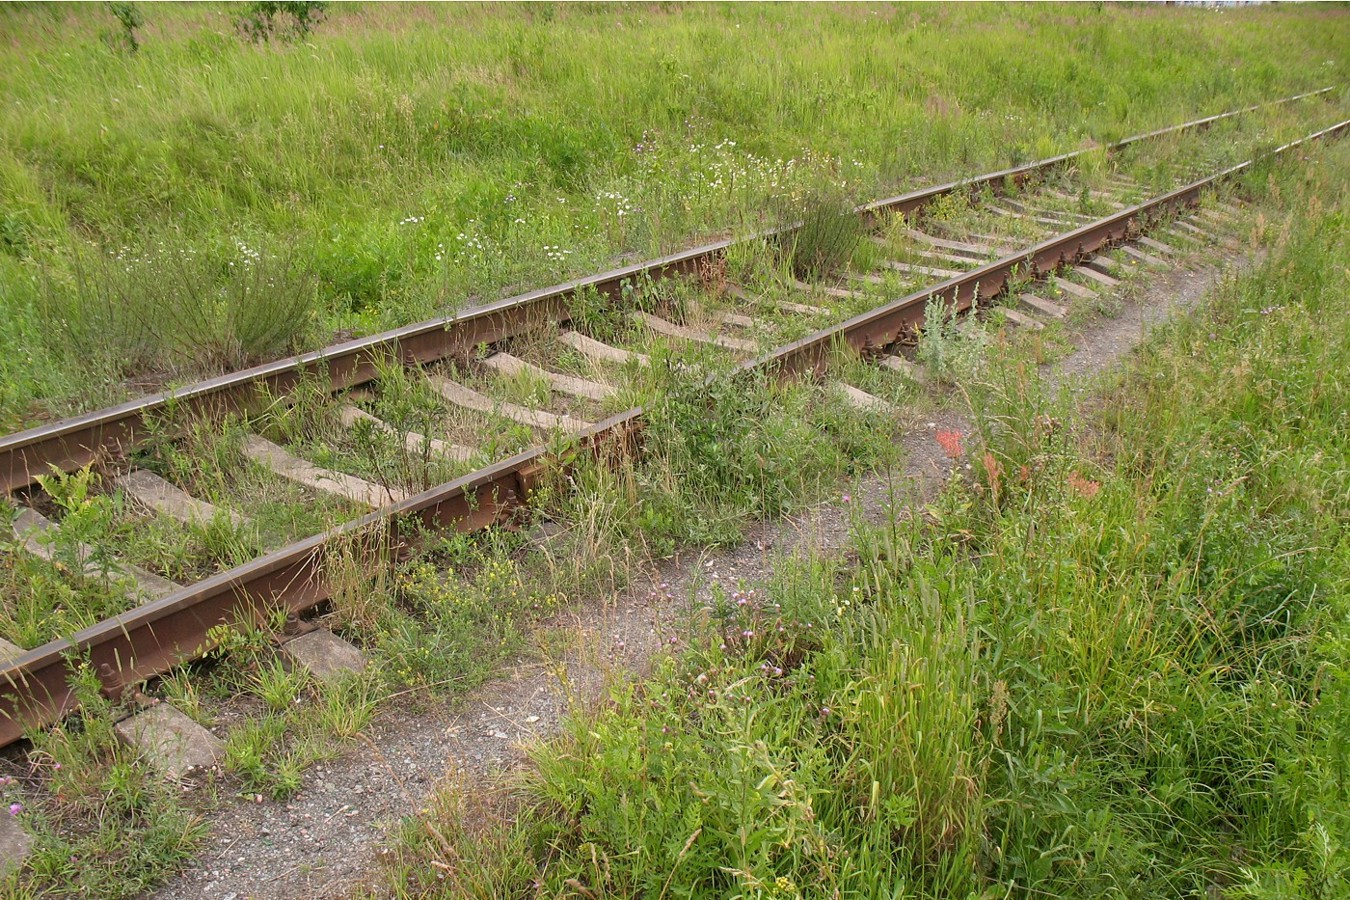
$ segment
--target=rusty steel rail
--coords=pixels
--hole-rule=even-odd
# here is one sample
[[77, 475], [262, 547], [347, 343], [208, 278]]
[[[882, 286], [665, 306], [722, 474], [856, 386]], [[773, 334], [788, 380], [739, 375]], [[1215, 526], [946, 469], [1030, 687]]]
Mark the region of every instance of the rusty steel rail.
[[[906, 214], [916, 211], [940, 196], [968, 188], [999, 187], [1008, 181], [1020, 185], [1036, 173], [1073, 160], [1091, 151], [1083, 150], [1068, 153], [1012, 168], [872, 202], [859, 207], [857, 211], [869, 220], [877, 213]], [[1116, 152], [1132, 144], [1172, 134], [1206, 127], [1220, 121], [1247, 114], [1267, 106], [1275, 106], [1325, 94], [1334, 89], [1329, 87], [1261, 104], [1155, 130], [1126, 138], [1107, 145], [1104, 149], [1109, 152]]]
[[[536, 447], [284, 548], [58, 640], [28, 651], [0, 667], [0, 747], [20, 739], [28, 729], [53, 723], [76, 707], [70, 680], [70, 668], [86, 660], [100, 679], [105, 693], [114, 696], [211, 649], [210, 629], [244, 621], [261, 622], [278, 607], [296, 615], [333, 596], [334, 586], [327, 577], [327, 561], [345, 552], [386, 555], [398, 550], [405, 525], [477, 528], [499, 522], [521, 504], [552, 462], [549, 448]], [[1252, 160], [963, 274], [823, 330], [742, 365], [741, 370], [789, 374], [820, 369], [833, 348], [845, 345], [865, 354], [887, 345], [920, 321], [927, 303], [937, 300], [967, 309], [997, 293], [1015, 274], [1046, 271], [1136, 232], [1143, 221], [1195, 201], [1204, 189], [1255, 164]], [[592, 426], [576, 438], [582, 449], [598, 452], [640, 429], [645, 410], [635, 407]], [[1271, 151], [1265, 158], [1350, 128], [1348, 120]]]
[[[0, 492], [10, 493], [30, 486], [53, 466], [70, 473], [108, 453], [126, 453], [141, 443], [150, 420], [172, 408], [181, 414], [205, 415], [252, 409], [265, 396], [286, 393], [304, 378], [323, 373], [337, 391], [374, 381], [377, 361], [394, 357], [410, 365], [470, 354], [478, 344], [498, 342], [543, 321], [569, 322], [569, 300], [581, 292], [593, 290], [618, 299], [624, 282], [640, 276], [659, 278], [691, 273], [722, 256], [737, 241], [725, 239], [667, 256], [556, 285], [440, 317], [224, 375], [82, 415], [0, 437]], [[1020, 184], [1037, 173], [1048, 171], [1093, 151], [1081, 150], [971, 178], [930, 187], [866, 204], [855, 210], [868, 221], [881, 213], [911, 213], [942, 196], [963, 190], [987, 187], [997, 190], [1009, 181]], [[1197, 129], [1260, 109], [1322, 95], [1334, 90], [1330, 87], [1262, 104], [1218, 114], [1130, 137], [1105, 146], [1107, 153], [1163, 135]], [[740, 240], [775, 238], [792, 230], [788, 226]]]

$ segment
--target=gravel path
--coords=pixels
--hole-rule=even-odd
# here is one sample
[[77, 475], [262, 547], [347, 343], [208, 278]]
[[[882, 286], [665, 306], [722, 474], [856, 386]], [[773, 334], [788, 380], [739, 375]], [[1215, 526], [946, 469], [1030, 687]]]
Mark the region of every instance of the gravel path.
[[[524, 764], [523, 746], [556, 733], [569, 706], [593, 702], [613, 679], [639, 677], [680, 634], [689, 611], [709, 598], [711, 583], [761, 582], [771, 576], [776, 558], [814, 550], [826, 552], [845, 546], [851, 515], [886, 516], [892, 494], [908, 502], [933, 493], [946, 476], [949, 463], [931, 436], [936, 428], [963, 428], [960, 416], [949, 413], [926, 419], [902, 439], [907, 452], [902, 477], [869, 476], [853, 493], [851, 509], [837, 499], [789, 520], [761, 524], [739, 548], [675, 558], [634, 579], [632, 586], [617, 597], [596, 598], [549, 626], [566, 632], [565, 640], [549, 644], [568, 647], [557, 660], [518, 665], [454, 704], [436, 704], [417, 697], [387, 701], [367, 734], [342, 757], [309, 770], [304, 789], [286, 803], [253, 803], [243, 799], [225, 800], [212, 814], [214, 835], [195, 867], [152, 896], [158, 900], [217, 898], [224, 900], [343, 897], [378, 868], [378, 846], [401, 817], [416, 813], [439, 780], [452, 777], [457, 784], [491, 787], [499, 774]], [[1144, 295], [1128, 304], [1118, 317], [1092, 322], [1073, 339], [1077, 350], [1046, 371], [1055, 386], [1078, 392], [1135, 346], [1148, 329], [1177, 310], [1191, 308], [1219, 278], [1223, 270], [1208, 266], [1157, 274]]]

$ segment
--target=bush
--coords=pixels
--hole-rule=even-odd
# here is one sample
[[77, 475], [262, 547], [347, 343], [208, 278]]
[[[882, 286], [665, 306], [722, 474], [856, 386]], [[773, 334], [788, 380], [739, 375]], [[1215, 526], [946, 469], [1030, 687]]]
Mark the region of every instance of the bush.
[[[238, 29], [245, 38], [253, 43], [268, 42], [275, 37], [291, 40], [303, 40], [326, 16], [327, 3], [320, 0], [302, 0], [298, 2], [285, 2], [281, 0], [260, 0], [246, 5], [237, 22]], [[290, 19], [289, 25], [279, 20]]]
[[119, 32], [105, 32], [105, 40], [114, 50], [123, 49], [130, 53], [135, 53], [139, 50], [140, 44], [135, 31], [144, 24], [143, 16], [136, 4], [124, 2], [109, 2], [108, 7], [123, 29]]

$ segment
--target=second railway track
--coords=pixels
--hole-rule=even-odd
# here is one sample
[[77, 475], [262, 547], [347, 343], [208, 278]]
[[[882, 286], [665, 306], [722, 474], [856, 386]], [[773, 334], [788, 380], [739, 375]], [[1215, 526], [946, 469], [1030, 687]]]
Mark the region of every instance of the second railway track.
[[[1191, 216], [1203, 192], [1252, 166], [1247, 161], [1154, 195], [1125, 177], [1111, 177], [1092, 188], [1056, 174], [1079, 153], [876, 202], [858, 210], [871, 227], [869, 265], [842, 278], [807, 282], [788, 279], [763, 296], [728, 283], [720, 267], [733, 243], [726, 241], [332, 348], [0, 440], [0, 471], [8, 490], [24, 492], [51, 469], [69, 473], [95, 462], [107, 467], [121, 498], [165, 520], [241, 536], [238, 552], [257, 556], [186, 585], [61, 534], [51, 499], [24, 504], [14, 523], [16, 539], [29, 554], [52, 561], [74, 577], [114, 575], [127, 608], [70, 636], [30, 648], [0, 647], [0, 746], [72, 710], [71, 659], [87, 657], [106, 694], [119, 695], [209, 649], [211, 629], [243, 620], [263, 621], [279, 608], [294, 618], [330, 597], [325, 554], [354, 541], [386, 555], [421, 527], [469, 529], [506, 521], [537, 484], [551, 456], [564, 443], [587, 450], [624, 441], [640, 429], [644, 415], [630, 386], [654, 360], [669, 360], [668, 345], [690, 345], [699, 354], [732, 358], [731, 371], [805, 374], [827, 380], [831, 354], [852, 350], [903, 379], [912, 373], [900, 350], [936, 302], [957, 313], [997, 303], [1012, 322], [1033, 329], [1112, 288], [1129, 267], [1160, 267], [1186, 245], [1220, 239], [1224, 218], [1237, 210], [1215, 207]], [[242, 413], [233, 490], [242, 498], [258, 476], [349, 519], [341, 525], [305, 537], [305, 520], [266, 525], [240, 509], [210, 504], [171, 479], [173, 464], [140, 456], [148, 445], [182, 439], [163, 424], [203, 420]], [[972, 191], [989, 194], [955, 218], [919, 218], [933, 201]], [[848, 383], [829, 383], [838, 401], [875, 413], [892, 412], [887, 401]], [[701, 276], [713, 291], [640, 290], [644, 284], [678, 275]], [[1342, 122], [1273, 151], [1276, 155], [1347, 128]], [[589, 301], [602, 305], [604, 329], [587, 331]], [[1156, 133], [1115, 144], [1120, 150]]]

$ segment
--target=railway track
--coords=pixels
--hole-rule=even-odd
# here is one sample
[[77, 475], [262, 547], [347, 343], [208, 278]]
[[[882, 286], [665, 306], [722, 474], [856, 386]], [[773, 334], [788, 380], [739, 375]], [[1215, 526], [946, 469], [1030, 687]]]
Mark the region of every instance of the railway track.
[[[1242, 162], [1149, 198], [1144, 186], [1117, 175], [1091, 188], [1064, 171], [1083, 154], [1070, 154], [880, 201], [857, 209], [870, 232], [863, 264], [838, 279], [786, 280], [771, 292], [752, 292], [725, 281], [721, 271], [733, 242], [724, 241], [227, 376], [0, 439], [0, 477], [21, 503], [13, 531], [23, 552], [59, 567], [71, 578], [101, 578], [124, 596], [126, 609], [70, 636], [29, 649], [10, 647], [0, 663], [0, 746], [72, 710], [71, 659], [87, 658], [107, 694], [117, 696], [211, 648], [210, 629], [286, 611], [290, 638], [314, 634], [298, 617], [330, 597], [327, 554], [354, 544], [373, 554], [392, 556], [423, 527], [473, 529], [508, 521], [538, 483], [560, 445], [596, 452], [634, 439], [645, 417], [633, 386], [654, 363], [670, 363], [672, 346], [729, 361], [731, 372], [807, 376], [828, 382], [830, 356], [843, 350], [859, 354], [896, 379], [914, 374], [900, 351], [935, 302], [955, 313], [998, 307], [1019, 327], [1035, 329], [1114, 288], [1130, 269], [1165, 266], [1176, 252], [1219, 239], [1233, 208], [1212, 207], [1190, 215], [1204, 192], [1253, 165]], [[253, 557], [187, 584], [62, 534], [57, 493], [80, 489], [81, 470], [93, 464], [106, 473], [121, 502], [177, 526], [251, 535], [240, 550]], [[240, 500], [258, 492], [259, 480], [346, 522], [311, 535], [263, 525], [246, 510], [193, 495], [190, 478], [166, 459], [196, 426], [235, 416], [231, 463], [219, 474]], [[875, 414], [894, 411], [889, 401], [841, 381], [827, 385], [838, 400]], [[941, 198], [987, 193], [951, 221], [921, 215]], [[1116, 153], [1150, 138], [1201, 128], [1247, 109], [1124, 140], [1108, 149]], [[1343, 122], [1271, 152], [1277, 154], [1344, 130]], [[704, 290], [681, 290], [682, 275], [701, 279]], [[790, 242], [791, 228], [752, 240]]]

